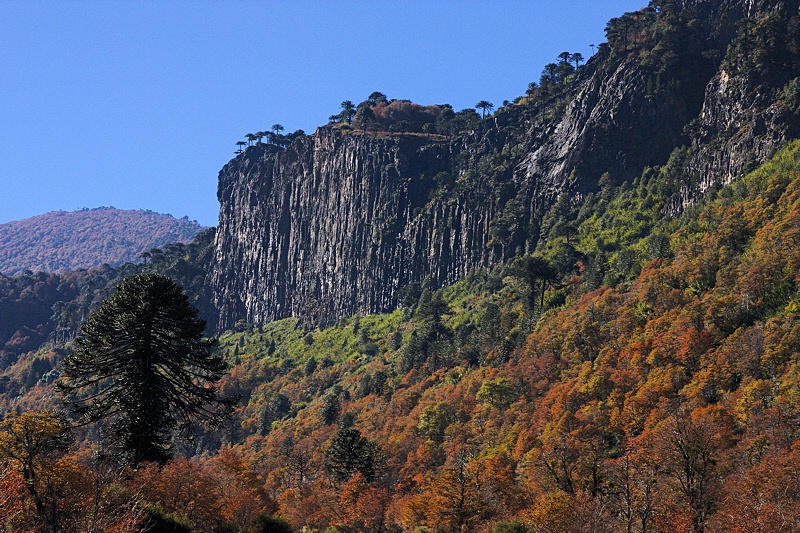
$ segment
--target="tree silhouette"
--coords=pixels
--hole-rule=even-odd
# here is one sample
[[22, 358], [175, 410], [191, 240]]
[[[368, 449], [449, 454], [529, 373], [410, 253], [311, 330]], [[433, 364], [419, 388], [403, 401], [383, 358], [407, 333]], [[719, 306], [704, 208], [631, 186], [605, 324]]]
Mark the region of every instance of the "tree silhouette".
[[544, 66], [542, 76], [543, 74], [544, 81], [554, 83], [556, 80], [556, 75], [558, 71], [558, 64], [554, 63], [549, 63]]
[[485, 118], [485, 115], [488, 109], [490, 111], [495, 107], [492, 103], [485, 100], [480, 100], [475, 106], [476, 109], [481, 109], [482, 111], [482, 119]]
[[575, 66], [576, 70], [580, 67], [580, 62], [584, 61], [584, 59], [581, 53], [577, 52], [574, 53], [570, 55], [570, 60], [574, 62], [575, 62]]
[[348, 124], [351, 124], [356, 109], [352, 101], [346, 100], [341, 103], [342, 110], [339, 116], [342, 120]]
[[538, 295], [540, 301], [539, 306], [543, 307], [544, 301], [544, 297], [547, 285], [558, 279], [558, 273], [554, 267], [546, 260], [542, 258], [533, 256], [526, 256], [515, 261], [509, 273], [510, 275], [522, 280], [528, 285], [530, 291], [528, 295], [528, 306], [531, 310], [535, 308]]
[[235, 144], [238, 148], [235, 153], [238, 154], [240, 154], [244, 152], [243, 147], [247, 145], [247, 143], [243, 141], [239, 141]]
[[359, 104], [355, 117], [356, 125], [362, 129], [362, 133], [366, 133], [367, 129], [374, 124], [375, 116], [369, 101], [366, 101]]
[[320, 414], [321, 421], [326, 425], [330, 425], [336, 422], [341, 412], [341, 405], [338, 399], [335, 395], [327, 395], [325, 398]]
[[385, 103], [389, 101], [384, 93], [378, 91], [374, 91], [374, 92], [370, 94], [367, 100], [371, 106], [376, 105], [380, 103]]
[[203, 338], [205, 324], [179, 286], [165, 276], [150, 273], [134, 275], [122, 281], [114, 294], [99, 307], [82, 326], [75, 351], [64, 359], [62, 378], [57, 385], [67, 404], [84, 423], [109, 422], [105, 432], [121, 462], [136, 466], [144, 461], [164, 461], [170, 457], [174, 432], [190, 435], [195, 422], [218, 422], [232, 410], [233, 401], [220, 399], [214, 385], [228, 368], [222, 357], [212, 352], [217, 340]]
[[248, 142], [248, 146], [250, 146], [254, 140], [255, 141], [257, 138], [257, 136], [255, 134], [251, 133], [247, 133], [246, 136], [245, 136]]
[[273, 124], [271, 127], [274, 136], [276, 137], [281, 134], [282, 131], [284, 131], [284, 127], [282, 125], [278, 124]]
[[562, 85], [566, 84], [567, 80], [574, 70], [570, 62], [572, 55], [568, 52], [563, 52], [558, 56], [561, 62], [557, 64], [557, 75], [559, 84]]

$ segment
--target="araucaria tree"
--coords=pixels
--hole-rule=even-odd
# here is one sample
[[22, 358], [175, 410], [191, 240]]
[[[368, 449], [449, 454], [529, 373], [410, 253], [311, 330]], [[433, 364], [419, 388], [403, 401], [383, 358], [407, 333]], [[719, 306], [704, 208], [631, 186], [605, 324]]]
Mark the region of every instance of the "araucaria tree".
[[480, 100], [475, 106], [475, 108], [483, 110], [482, 111], [482, 119], [485, 118], [485, 115], [487, 111], [491, 111], [494, 107], [492, 103], [485, 100]]
[[85, 322], [76, 341], [76, 351], [64, 359], [62, 378], [58, 385], [68, 406], [86, 423], [105, 421], [104, 432], [122, 461], [133, 466], [145, 461], [163, 462], [171, 456], [173, 437], [178, 433], [189, 437], [195, 422], [217, 422], [230, 412], [234, 401], [219, 398], [215, 384], [227, 370], [227, 364], [213, 350], [217, 339], [204, 339], [204, 324], [180, 287], [169, 278], [156, 274], [138, 274], [125, 279], [116, 290]]

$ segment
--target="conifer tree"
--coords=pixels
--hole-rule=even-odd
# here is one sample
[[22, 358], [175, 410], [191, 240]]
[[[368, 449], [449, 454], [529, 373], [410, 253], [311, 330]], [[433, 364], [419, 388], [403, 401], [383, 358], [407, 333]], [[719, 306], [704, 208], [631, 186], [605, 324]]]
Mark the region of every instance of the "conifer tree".
[[164, 461], [171, 456], [172, 439], [176, 431], [189, 436], [195, 422], [217, 422], [232, 409], [233, 400], [221, 400], [214, 385], [228, 368], [221, 356], [212, 352], [217, 340], [204, 338], [205, 324], [178, 285], [166, 276], [148, 273], [134, 275], [122, 281], [114, 294], [101, 305], [82, 326], [75, 352], [64, 359], [62, 377], [58, 386], [70, 408], [84, 423], [107, 422], [104, 431], [122, 462], [132, 465], [145, 461]]
[[494, 109], [494, 105], [492, 103], [485, 100], [480, 100], [475, 106], [476, 109], [480, 109], [482, 110], [482, 114], [481, 118], [484, 119], [486, 114], [487, 110], [490, 111]]

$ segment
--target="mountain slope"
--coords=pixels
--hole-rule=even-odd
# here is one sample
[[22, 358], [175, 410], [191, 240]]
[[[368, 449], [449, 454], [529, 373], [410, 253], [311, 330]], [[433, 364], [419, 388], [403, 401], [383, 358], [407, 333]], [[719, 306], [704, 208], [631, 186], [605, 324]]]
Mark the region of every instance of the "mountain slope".
[[0, 224], [0, 273], [11, 275], [27, 270], [53, 272], [95, 267], [105, 264], [116, 266], [126, 262], [138, 261], [141, 252], [170, 243], [191, 241], [203, 228], [196, 222], [144, 210], [126, 210], [105, 207], [72, 212], [56, 211], [23, 220]]
[[192, 305], [199, 309], [202, 317], [207, 314], [204, 280], [210, 258], [215, 232], [215, 228], [207, 228], [198, 234], [190, 244], [171, 243], [159, 248], [149, 248], [150, 257], [145, 265], [138, 256], [135, 263], [126, 263], [118, 267], [106, 265], [96, 268], [56, 273], [27, 271], [12, 277], [0, 275], [0, 373], [22, 353], [36, 350], [45, 342], [61, 347], [73, 339], [82, 323], [101, 302], [109, 296], [118, 282], [128, 276], [143, 272], [154, 272], [170, 277], [183, 287]]
[[[428, 280], [434, 288], [454, 283], [475, 268], [485, 268], [547, 246], [554, 206], [579, 208], [606, 183], [632, 183], [656, 167], [670, 174], [662, 192], [671, 198], [664, 211], [674, 214], [758, 164], [800, 132], [800, 30], [797, 1], [689, 0], [682, 2], [654, 2], [646, 9], [612, 20], [597, 54], [576, 70], [566, 61], [555, 65], [527, 93], [486, 118], [440, 106], [420, 128], [404, 120], [386, 123], [384, 110], [404, 101], [377, 101], [371, 97], [360, 104], [352, 123], [325, 127], [286, 146], [264, 145], [250, 147], [221, 170], [219, 178], [220, 221], [214, 261], [207, 281], [218, 311], [217, 330], [224, 331], [240, 320], [259, 324], [294, 315], [312, 324], [331, 324], [341, 317], [395, 309], [401, 288]], [[378, 128], [372, 116], [384, 117]]]
[[[800, 361], [797, 356], [800, 339], [800, 231], [800, 144], [794, 142], [764, 167], [720, 192], [718, 198], [674, 221], [659, 223], [658, 231], [668, 237], [661, 258], [636, 260], [640, 273], [624, 284], [592, 290], [586, 275], [565, 278], [528, 304], [528, 287], [513, 265], [500, 272], [477, 274], [436, 294], [425, 290], [416, 304], [390, 314], [353, 318], [334, 328], [307, 332], [290, 319], [224, 336], [221, 343], [235, 365], [225, 387], [245, 394], [238, 427], [220, 438], [243, 442], [235, 449], [269, 474], [267, 488], [295, 527], [346, 526], [362, 532], [378, 521], [395, 530], [412, 531], [421, 526], [443, 531], [536, 531], [741, 531], [743, 513], [748, 527], [764, 531], [797, 531], [800, 491], [796, 471], [800, 463]], [[373, 480], [353, 466], [339, 482], [329, 460], [339, 433], [353, 429], [378, 448], [380, 469]], [[630, 189], [611, 190], [609, 206], [626, 197]], [[629, 249], [647, 248], [649, 235], [642, 235]], [[517, 529], [492, 529], [498, 522], [514, 520]], [[634, 195], [647, 193], [644, 183]]]
[[[575, 225], [575, 233], [553, 237], [555, 250], [569, 239], [604, 240], [608, 247], [618, 246], [615, 269], [599, 287], [585, 255], [576, 271], [552, 257], [556, 275], [527, 276], [525, 259], [475, 273], [437, 292], [424, 285], [391, 314], [352, 317], [324, 330], [304, 330], [294, 317], [256, 328], [243, 324], [220, 339], [220, 346], [233, 368], [220, 385], [224, 395], [241, 397], [241, 409], [217, 431], [204, 431], [194, 443], [181, 449], [195, 459], [177, 459], [124, 479], [96, 477], [97, 486], [112, 486], [123, 502], [149, 502], [194, 531], [247, 530], [256, 513], [277, 513], [298, 529], [362, 532], [467, 531], [502, 533], [510, 531], [691, 532], [797, 531], [800, 523], [800, 395], [800, 142], [795, 141], [762, 167], [674, 219], [635, 219], [647, 203], [666, 205], [668, 196], [652, 197], [664, 175], [630, 185], [604, 186], [591, 217], [577, 209], [565, 214], [564, 223]], [[24, 354], [0, 375], [0, 410], [53, 406], [49, 383], [57, 376], [61, 350]], [[62, 458], [63, 464], [92, 473], [84, 442], [82, 451]], [[59, 481], [61, 493], [78, 494], [87, 484], [69, 477]], [[247, 498], [230, 497], [230, 487], [246, 487]], [[638, 228], [622, 227], [624, 219], [640, 222]]]
[[[180, 272], [197, 286], [215, 245], [210, 282], [220, 309], [221, 348], [232, 368], [219, 387], [225, 396], [241, 398], [241, 408], [218, 429], [203, 431], [193, 443], [175, 443], [179, 458], [115, 477], [103, 464], [96, 429], [78, 429], [72, 454], [55, 448], [45, 459], [59, 461], [47, 509], [64, 515], [123, 520], [96, 499], [108, 495], [135, 509], [151, 509], [160, 523], [190, 531], [259, 531], [270, 527], [262, 514], [280, 514], [297, 530], [370, 533], [455, 532], [800, 532], [800, 141], [794, 141], [798, 105], [797, 2], [688, 0], [660, 2], [609, 23], [609, 44], [583, 69], [545, 82], [488, 119], [442, 107], [410, 127], [387, 121], [387, 108], [413, 107], [401, 101], [371, 103], [381, 121], [332, 125], [292, 143], [252, 146], [222, 170], [220, 235], [207, 234], [189, 249], [154, 255], [151, 263], [124, 266], [119, 274], [162, 266]], [[70, 344], [30, 351], [33, 329], [12, 325], [0, 382], [0, 410], [40, 409], [57, 405], [50, 385]], [[106, 295], [112, 283], [95, 290], [78, 278], [23, 274], [0, 287], [24, 307], [36, 306], [68, 340], [92, 303]], [[35, 509], [21, 472], [5, 468], [3, 481], [9, 509]], [[0, 518], [33, 529], [37, 515], [20, 511]], [[754, 172], [739, 176], [784, 143], [785, 147]], [[754, 62], [746, 68], [731, 68], [744, 51]], [[747, 41], [766, 29], [768, 39]]]

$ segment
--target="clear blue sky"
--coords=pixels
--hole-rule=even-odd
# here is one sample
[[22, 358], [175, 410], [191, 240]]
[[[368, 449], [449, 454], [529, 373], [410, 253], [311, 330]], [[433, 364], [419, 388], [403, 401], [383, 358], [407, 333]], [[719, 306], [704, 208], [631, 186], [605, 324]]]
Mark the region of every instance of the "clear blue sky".
[[342, 100], [362, 101], [374, 91], [424, 104], [451, 103], [458, 111], [484, 98], [496, 104], [523, 94], [529, 82], [538, 80], [543, 66], [564, 50], [590, 56], [590, 45], [604, 41], [603, 29], [609, 18], [646, 6], [647, 0], [512, 0], [292, 1], [64, 1], [0, 0], [0, 179], [4, 185], [0, 209], [0, 223], [61, 209], [67, 210], [108, 205], [128, 209], [148, 209], [215, 225], [218, 211], [216, 188], [218, 171], [233, 155], [235, 144], [245, 133], [267, 129], [275, 123], [310, 133], [337, 111]]

